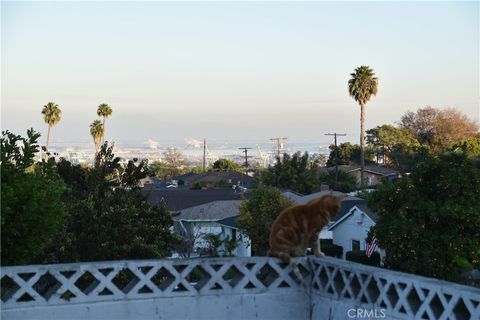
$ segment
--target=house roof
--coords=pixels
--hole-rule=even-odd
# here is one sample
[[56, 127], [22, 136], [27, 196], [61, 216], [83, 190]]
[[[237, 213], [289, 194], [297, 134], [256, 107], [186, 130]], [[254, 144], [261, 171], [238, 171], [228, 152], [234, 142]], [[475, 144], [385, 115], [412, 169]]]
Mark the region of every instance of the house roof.
[[329, 226], [328, 230], [331, 230], [341, 223], [346, 220], [348, 216], [352, 215], [356, 210], [359, 210], [365, 214], [369, 218], [374, 222], [376, 222], [376, 215], [372, 215], [372, 213], [368, 213], [364, 210], [362, 210], [359, 206], [355, 205], [353, 205], [349, 210], [342, 215], [338, 214], [335, 220], [332, 219], [333, 224]]
[[248, 194], [242, 193], [237, 193], [232, 189], [227, 188], [223, 189], [192, 190], [186, 189], [177, 189], [143, 190], [143, 192], [148, 198], [149, 204], [157, 204], [166, 203], [168, 211], [172, 211], [177, 212], [184, 209], [219, 200], [241, 200], [246, 197], [248, 198]]
[[232, 183], [237, 183], [238, 181], [246, 183], [251, 183], [255, 181], [254, 178], [242, 173], [236, 172], [212, 171], [214, 172], [208, 172], [197, 174], [187, 174], [180, 176], [174, 177], [174, 179], [179, 180], [183, 180], [187, 184], [191, 185], [196, 183], [205, 182], [210, 182], [212, 183], [231, 180]]
[[239, 214], [239, 207], [242, 201], [243, 200], [220, 200], [188, 208], [181, 210], [181, 214], [174, 216], [174, 220], [199, 221], [216, 221], [240, 215]]
[[284, 196], [292, 200], [293, 201], [297, 202], [298, 199], [304, 196], [301, 196], [303, 195], [290, 191], [286, 191], [282, 193]]
[[[375, 222], [378, 216], [370, 210], [367, 206], [366, 200], [357, 197], [346, 195], [341, 204], [341, 209], [339, 213], [331, 219], [331, 222], [334, 222], [340, 219], [344, 216], [347, 215], [354, 206], [358, 207], [359, 209], [368, 214], [370, 218]], [[328, 194], [332, 194], [337, 196], [345, 194], [337, 191], [323, 191], [303, 196], [287, 191], [282, 194], [294, 201], [298, 204], [305, 204], [311, 200], [315, 199]]]
[[299, 204], [305, 204], [311, 200], [322, 197], [322, 196], [331, 194], [337, 196], [345, 195], [344, 201], [347, 200], [363, 200], [360, 198], [354, 197], [343, 193], [338, 191], [334, 191], [326, 190], [327, 191], [322, 191], [303, 196], [300, 196], [293, 193], [291, 194], [288, 192], [283, 193], [283, 194]]
[[[393, 169], [387, 167], [372, 165], [366, 165], [365, 167], [365, 171], [370, 173], [379, 175], [384, 176], [398, 176], [399, 172]], [[338, 169], [347, 172], [351, 172], [355, 171], [360, 170], [361, 167], [358, 165], [340, 165], [339, 164]], [[335, 166], [327, 168], [327, 170], [335, 170]]]
[[219, 224], [232, 228], [238, 229], [238, 227], [236, 223], [238, 218], [238, 215], [236, 216], [229, 217], [221, 220], [215, 221]]
[[366, 201], [362, 199], [358, 200], [346, 200], [342, 201], [341, 205], [341, 209], [339, 213], [331, 219], [331, 222], [336, 222], [342, 219], [347, 215], [351, 213], [352, 208], [356, 207], [362, 211], [366, 213], [375, 221], [373, 217], [372, 216], [376, 217], [376, 215], [373, 215], [366, 205]]

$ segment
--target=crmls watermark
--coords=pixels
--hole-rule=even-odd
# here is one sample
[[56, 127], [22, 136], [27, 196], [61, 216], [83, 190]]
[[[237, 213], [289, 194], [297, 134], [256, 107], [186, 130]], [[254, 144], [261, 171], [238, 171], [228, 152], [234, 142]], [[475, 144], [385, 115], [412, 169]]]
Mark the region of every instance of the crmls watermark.
[[386, 311], [385, 309], [377, 308], [370, 309], [362, 308], [351, 308], [347, 310], [347, 315], [349, 319], [382, 319], [386, 318]]

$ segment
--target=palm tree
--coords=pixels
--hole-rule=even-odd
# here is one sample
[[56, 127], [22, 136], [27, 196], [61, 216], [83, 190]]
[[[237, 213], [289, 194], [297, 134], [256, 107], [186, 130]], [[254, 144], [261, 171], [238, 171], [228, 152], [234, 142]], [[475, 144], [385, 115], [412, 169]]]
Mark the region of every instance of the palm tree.
[[90, 132], [93, 138], [95, 145], [95, 150], [96, 154], [97, 154], [101, 144], [102, 138], [104, 133], [104, 129], [102, 124], [100, 120], [94, 120], [90, 126]]
[[46, 146], [45, 148], [48, 153], [48, 149], [50, 137], [51, 127], [55, 125], [60, 121], [61, 117], [61, 110], [57, 104], [53, 102], [50, 102], [43, 106], [42, 112], [45, 123], [48, 125], [48, 130]]
[[365, 136], [365, 105], [370, 99], [372, 95], [376, 95], [377, 93], [378, 80], [373, 71], [369, 66], [361, 66], [356, 68], [354, 73], [351, 73], [351, 77], [348, 83], [348, 88], [350, 96], [354, 98], [354, 100], [360, 104], [361, 111], [360, 120], [361, 124], [360, 139], [361, 161], [361, 188], [364, 189], [364, 162]]
[[97, 109], [97, 115], [101, 117], [103, 117], [103, 129], [102, 142], [104, 141], [105, 127], [105, 122], [106, 118], [110, 116], [112, 113], [112, 109], [108, 106], [110, 105], [103, 103], [105, 104], [100, 104]]

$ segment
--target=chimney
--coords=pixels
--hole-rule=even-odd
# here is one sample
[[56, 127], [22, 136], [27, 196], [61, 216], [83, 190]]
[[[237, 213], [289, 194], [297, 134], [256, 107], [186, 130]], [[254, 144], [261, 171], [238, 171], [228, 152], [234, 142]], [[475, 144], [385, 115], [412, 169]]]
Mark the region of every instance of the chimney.
[[320, 186], [320, 191], [329, 191], [330, 189], [329, 185], [323, 184]]

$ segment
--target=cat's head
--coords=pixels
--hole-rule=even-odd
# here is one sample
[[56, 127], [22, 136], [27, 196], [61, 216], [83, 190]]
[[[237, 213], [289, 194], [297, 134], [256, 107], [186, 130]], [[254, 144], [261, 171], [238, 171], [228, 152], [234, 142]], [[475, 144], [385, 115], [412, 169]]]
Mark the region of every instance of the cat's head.
[[341, 207], [341, 203], [342, 201], [345, 197], [345, 195], [341, 195], [337, 196], [330, 194], [331, 195], [326, 195], [321, 198], [323, 206], [329, 213], [331, 218], [337, 214], [340, 211]]

